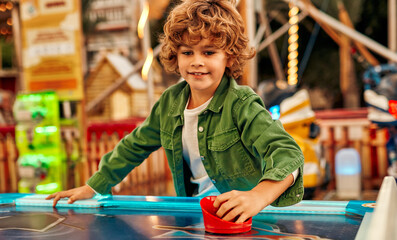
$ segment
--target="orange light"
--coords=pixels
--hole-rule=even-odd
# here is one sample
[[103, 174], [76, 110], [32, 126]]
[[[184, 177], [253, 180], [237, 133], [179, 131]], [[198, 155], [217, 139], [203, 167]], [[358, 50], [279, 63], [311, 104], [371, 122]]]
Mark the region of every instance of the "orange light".
[[397, 119], [397, 100], [389, 100], [389, 112], [393, 117]]
[[144, 36], [144, 28], [148, 18], [149, 12], [149, 3], [146, 1], [145, 1], [142, 13], [141, 12], [141, 16], [138, 22], [138, 36], [141, 40]]
[[290, 9], [289, 16], [290, 14], [290, 17], [296, 16], [298, 14], [299, 10], [299, 8], [295, 6], [292, 6]]
[[141, 72], [143, 81], [144, 80], [147, 80], [150, 68], [153, 61], [153, 51], [150, 47], [148, 50], [146, 59], [142, 68], [142, 72]]
[[11, 10], [13, 8], [13, 4], [10, 2], [8, 2], [5, 7], [9, 10]]
[[288, 60], [293, 61], [294, 59], [294, 63], [296, 59], [297, 61], [298, 53], [297, 51], [293, 51], [289, 53], [288, 56]]
[[292, 59], [292, 60], [288, 62], [288, 67], [290, 68], [298, 65], [298, 60], [296, 59]]
[[289, 28], [288, 33], [290, 34], [294, 34], [298, 32], [299, 28], [299, 26], [295, 24], [296, 25], [293, 25]]
[[297, 73], [298, 69], [297, 64], [298, 66], [298, 37], [299, 39], [298, 30], [299, 30], [298, 21], [299, 19], [297, 15], [299, 11], [299, 8], [294, 5], [291, 0], [289, 7], [290, 7], [289, 14], [289, 22], [290, 26], [288, 32], [289, 37], [288, 40], [289, 45], [288, 50], [289, 54], [288, 55], [288, 75], [287, 79], [289, 85], [296, 85], [298, 81], [298, 77]]
[[295, 43], [290, 44], [288, 48], [289, 53], [290, 52], [295, 51], [297, 51], [298, 47], [298, 43], [295, 42]]

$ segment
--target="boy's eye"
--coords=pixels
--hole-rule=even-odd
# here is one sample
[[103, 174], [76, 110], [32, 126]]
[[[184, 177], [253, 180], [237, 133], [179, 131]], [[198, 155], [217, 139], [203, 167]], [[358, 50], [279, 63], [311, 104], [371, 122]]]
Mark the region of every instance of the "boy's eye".
[[192, 55], [192, 52], [190, 51], [182, 51], [182, 54], [185, 55]]
[[212, 55], [216, 53], [212, 51], [211, 51], [207, 51], [206, 50], [205, 55]]

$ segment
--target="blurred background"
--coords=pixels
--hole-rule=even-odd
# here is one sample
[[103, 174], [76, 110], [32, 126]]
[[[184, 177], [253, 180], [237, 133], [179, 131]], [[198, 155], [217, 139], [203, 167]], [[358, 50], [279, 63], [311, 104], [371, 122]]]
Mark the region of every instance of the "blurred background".
[[[180, 1], [166, 0], [22, 0], [18, 1], [0, 1], [0, 192], [25, 192], [48, 193], [82, 185], [96, 171], [101, 156], [112, 149], [118, 141], [143, 121], [154, 103], [165, 89], [180, 80], [179, 76], [165, 72], [158, 59], [160, 45], [158, 40], [169, 12]], [[317, 0], [284, 1], [280, 0], [239, 0], [236, 5], [246, 24], [246, 29], [252, 45], [257, 48], [257, 56], [247, 66], [238, 83], [251, 86], [261, 97], [274, 119], [280, 119], [286, 129], [296, 140], [305, 154], [304, 182], [306, 190], [305, 199], [356, 199], [375, 200], [383, 177], [389, 175], [397, 177], [396, 148], [397, 102], [397, 35], [396, 0], [369, 1]], [[115, 194], [152, 195], [175, 195], [171, 178], [164, 152], [160, 148], [113, 189]]]

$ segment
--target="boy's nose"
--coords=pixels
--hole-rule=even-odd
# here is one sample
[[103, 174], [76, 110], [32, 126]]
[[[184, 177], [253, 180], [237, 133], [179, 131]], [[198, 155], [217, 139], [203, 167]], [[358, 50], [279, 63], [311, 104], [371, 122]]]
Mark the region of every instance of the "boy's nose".
[[204, 64], [201, 58], [199, 57], [194, 57], [192, 63], [191, 61], [191, 66], [194, 67], [204, 66]]

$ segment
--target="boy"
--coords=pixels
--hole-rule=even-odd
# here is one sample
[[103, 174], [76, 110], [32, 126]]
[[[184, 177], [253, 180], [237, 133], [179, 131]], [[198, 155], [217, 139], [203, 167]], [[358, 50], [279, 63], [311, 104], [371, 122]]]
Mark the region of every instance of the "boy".
[[109, 193], [112, 187], [122, 180], [134, 167], [138, 165], [152, 152], [162, 146], [165, 150], [173, 178], [177, 196], [194, 196], [219, 195], [213, 205], [218, 208], [217, 215], [227, 221], [237, 218], [237, 223], [242, 222], [255, 215], [267, 205], [284, 206], [294, 204], [300, 201], [303, 195], [303, 183], [302, 179], [303, 155], [297, 144], [284, 130], [279, 121], [273, 121], [270, 115], [265, 109], [261, 100], [251, 89], [245, 86], [238, 86], [234, 78], [240, 77], [244, 63], [255, 55], [255, 51], [248, 46], [248, 40], [244, 33], [244, 24], [241, 17], [232, 4], [226, 0], [187, 0], [175, 8], [170, 14], [164, 27], [164, 34], [161, 39], [163, 45], [160, 58], [166, 70], [178, 73], [186, 80], [167, 89], [153, 108], [150, 115], [144, 123], [123, 139], [119, 143], [112, 152], [106, 154], [102, 159], [98, 171], [88, 181], [86, 186], [50, 195], [47, 199], [54, 198], [54, 207], [60, 198], [69, 197], [69, 204], [76, 200], [93, 197], [95, 192], [103, 194]]

